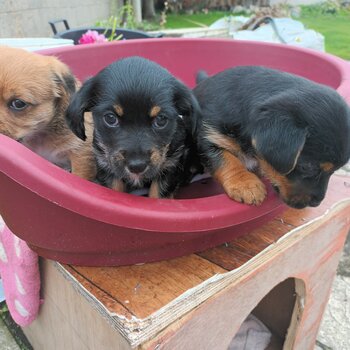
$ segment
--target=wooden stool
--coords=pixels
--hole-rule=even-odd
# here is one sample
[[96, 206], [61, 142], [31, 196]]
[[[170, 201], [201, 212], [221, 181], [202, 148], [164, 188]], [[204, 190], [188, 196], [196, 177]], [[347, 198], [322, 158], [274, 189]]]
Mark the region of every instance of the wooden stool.
[[319, 207], [301, 210], [289, 209], [265, 225], [234, 241], [203, 252], [167, 261], [125, 267], [103, 268], [64, 266], [49, 260], [42, 261], [43, 293], [44, 302], [37, 320], [24, 331], [35, 350], [74, 349], [170, 349], [191, 350], [195, 349], [226, 350], [245, 318], [252, 312], [269, 327], [273, 335], [269, 349], [313, 349], [321, 320], [330, 292], [339, 259], [350, 224], [350, 178], [333, 176], [326, 198]]

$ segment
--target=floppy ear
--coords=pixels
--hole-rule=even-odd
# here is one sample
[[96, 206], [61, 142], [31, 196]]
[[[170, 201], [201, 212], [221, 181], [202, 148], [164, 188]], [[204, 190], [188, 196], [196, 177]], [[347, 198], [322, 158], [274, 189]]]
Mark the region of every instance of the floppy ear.
[[189, 127], [193, 135], [195, 134], [197, 127], [198, 120], [200, 115], [200, 108], [199, 104], [192, 91], [187, 87], [183, 84], [177, 81], [176, 84], [174, 96], [174, 104], [177, 110], [179, 115], [183, 117], [184, 122], [187, 127]]
[[56, 98], [55, 103], [55, 111], [56, 115], [63, 115], [65, 112], [70, 101], [71, 97], [75, 92], [78, 86], [78, 82], [68, 67], [68, 66], [63, 63], [54, 57], [46, 57], [50, 68], [51, 74], [51, 78], [53, 82], [53, 93]]
[[258, 154], [262, 157], [276, 170], [280, 173], [285, 175], [293, 170], [306, 141], [307, 131], [306, 127], [297, 126], [293, 116], [287, 112], [274, 109], [269, 109], [269, 107], [265, 107], [260, 110], [258, 117], [254, 119], [254, 125], [252, 125], [252, 144]]
[[84, 122], [84, 113], [91, 110], [95, 103], [94, 92], [94, 78], [91, 78], [86, 81], [78, 92], [74, 95], [68, 108], [66, 112], [66, 121], [71, 130], [73, 131], [76, 136], [85, 141], [86, 139], [85, 129]]
[[58, 97], [63, 97], [64, 95], [71, 96], [74, 94], [77, 88], [78, 83], [72, 73], [68, 70], [68, 71], [62, 74], [57, 73], [54, 73], [54, 81], [56, 85], [56, 90], [55, 92]]
[[199, 70], [196, 75], [196, 84], [198, 84], [203, 81], [207, 79], [208, 77], [209, 79], [209, 76], [206, 71], [202, 70]]

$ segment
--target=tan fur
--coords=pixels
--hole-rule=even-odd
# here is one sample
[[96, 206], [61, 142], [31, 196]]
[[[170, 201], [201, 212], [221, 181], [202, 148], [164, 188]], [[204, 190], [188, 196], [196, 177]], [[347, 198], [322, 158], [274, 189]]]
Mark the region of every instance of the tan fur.
[[151, 198], [160, 198], [160, 192], [159, 185], [157, 181], [153, 181], [151, 184], [149, 191], [148, 197], [149, 196]]
[[166, 145], [165, 147], [159, 150], [159, 149], [154, 148], [151, 150], [151, 154], [150, 159], [153, 165], [157, 165], [160, 166], [165, 162], [166, 156], [169, 146], [170, 145]]
[[238, 154], [242, 152], [241, 147], [235, 142], [233, 138], [228, 136], [224, 135], [213, 128], [209, 126], [206, 125], [205, 128], [206, 132], [205, 133], [205, 138], [209, 141], [214, 144], [218, 147], [226, 150], [236, 155], [240, 155]]
[[329, 162], [324, 162], [326, 163], [321, 163], [320, 166], [321, 169], [326, 172], [330, 172], [330, 171], [334, 170], [334, 164], [333, 164]]
[[115, 179], [112, 184], [111, 189], [112, 189], [118, 192], [124, 192], [125, 190], [125, 185], [122, 180], [116, 179]]
[[113, 158], [117, 161], [121, 161], [125, 160], [125, 159], [124, 155], [120, 152], [116, 152], [118, 153], [115, 153]]
[[286, 177], [278, 172], [268, 163], [264, 160], [263, 159], [259, 159], [259, 163], [262, 174], [274, 185], [276, 185], [279, 189], [280, 194], [283, 199], [289, 199], [292, 191], [292, 187], [290, 183]]
[[254, 174], [248, 171], [238, 158], [228, 151], [224, 150], [222, 152], [222, 165], [215, 172], [213, 176], [223, 187], [225, 191], [230, 198], [243, 203], [257, 205], [261, 204], [266, 196], [266, 188], [259, 178]]
[[[18, 49], [0, 46], [0, 133], [19, 141], [32, 150], [50, 161], [64, 168], [72, 166], [74, 174], [89, 179], [93, 179], [96, 172], [92, 154], [92, 123], [91, 119], [86, 124], [88, 139], [85, 143], [72, 133], [66, 124], [64, 114], [70, 100], [70, 93], [65, 83], [65, 77], [73, 77], [67, 66], [54, 57], [44, 56]], [[9, 108], [9, 104], [14, 99], [19, 99], [27, 103], [28, 107], [21, 111], [15, 111]], [[79, 82], [75, 81], [77, 87]]]
[[159, 113], [161, 109], [159, 106], [153, 106], [150, 111], [150, 116], [151, 118], [155, 118]]
[[124, 111], [121, 105], [115, 105], [114, 108], [118, 116], [121, 116], [119, 117], [123, 116], [124, 112]]

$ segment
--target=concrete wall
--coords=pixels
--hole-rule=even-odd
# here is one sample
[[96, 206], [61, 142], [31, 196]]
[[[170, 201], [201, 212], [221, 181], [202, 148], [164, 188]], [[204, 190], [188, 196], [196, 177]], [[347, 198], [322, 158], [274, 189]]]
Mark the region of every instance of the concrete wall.
[[[89, 26], [94, 25], [97, 20], [107, 19], [110, 16], [112, 0], [0, 0], [0, 37], [4, 38], [23, 37], [51, 37], [53, 33], [47, 21], [51, 20], [63, 18], [67, 19], [71, 28], [88, 25]], [[58, 28], [59, 32], [64, 29], [63, 25]]]

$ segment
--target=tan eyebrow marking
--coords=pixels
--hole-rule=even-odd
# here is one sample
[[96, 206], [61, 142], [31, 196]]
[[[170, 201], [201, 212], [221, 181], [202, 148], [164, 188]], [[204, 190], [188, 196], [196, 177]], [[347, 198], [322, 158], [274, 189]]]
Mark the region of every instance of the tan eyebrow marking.
[[321, 163], [320, 166], [323, 171], [328, 172], [332, 170], [333, 170], [334, 166], [335, 165], [330, 162], [324, 162], [326, 163]]
[[123, 116], [124, 112], [122, 107], [121, 106], [117, 104], [118, 105], [114, 105], [114, 108], [118, 116]]
[[153, 118], [157, 116], [161, 109], [159, 106], [156, 105], [152, 107], [150, 111], [150, 117]]

